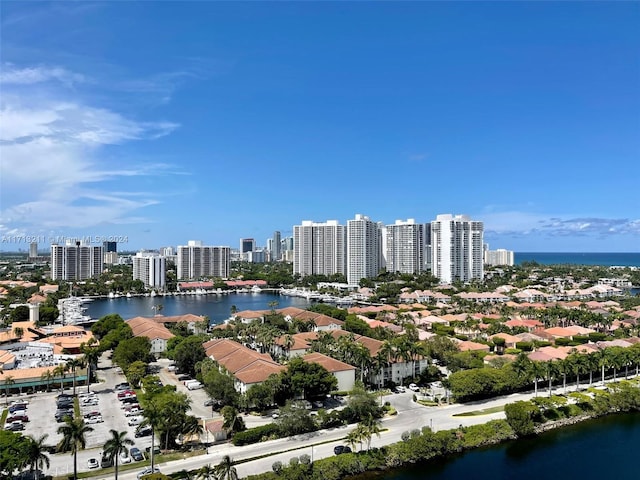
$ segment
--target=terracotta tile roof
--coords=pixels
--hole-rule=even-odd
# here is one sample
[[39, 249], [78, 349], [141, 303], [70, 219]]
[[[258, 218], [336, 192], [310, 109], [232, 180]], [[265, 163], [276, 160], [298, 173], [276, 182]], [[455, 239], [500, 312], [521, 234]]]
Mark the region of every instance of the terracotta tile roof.
[[182, 322], [189, 323], [197, 323], [203, 321], [205, 317], [192, 314], [183, 314], [185, 315], [169, 316], [157, 315], [150, 317], [133, 317], [136, 319], [147, 319], [159, 324], [172, 323], [178, 323]]
[[176, 336], [168, 330], [162, 323], [156, 323], [152, 318], [136, 317], [127, 321], [127, 323], [131, 329], [134, 337], [145, 337], [151, 340], [158, 339], [162, 339], [167, 340]]
[[303, 356], [303, 361], [310, 363], [316, 363], [324, 367], [328, 371], [332, 373], [336, 372], [343, 371], [355, 370], [355, 367], [327, 356], [320, 353], [314, 352]]
[[457, 344], [459, 351], [490, 351], [490, 346], [479, 343], [470, 341], [462, 341]]
[[236, 378], [246, 385], [264, 382], [267, 378], [273, 374], [277, 374], [286, 369], [283, 365], [273, 363], [262, 360], [256, 360], [234, 374]]

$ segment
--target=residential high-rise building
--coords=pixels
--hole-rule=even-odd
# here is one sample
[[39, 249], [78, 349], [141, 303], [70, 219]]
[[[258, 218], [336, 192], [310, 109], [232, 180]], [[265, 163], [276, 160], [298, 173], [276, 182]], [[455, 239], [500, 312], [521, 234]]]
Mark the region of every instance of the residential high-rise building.
[[195, 279], [201, 277], [216, 277], [225, 278], [229, 277], [230, 267], [231, 251], [230, 247], [218, 246], [203, 246], [201, 241], [189, 241], [187, 246], [177, 246], [177, 259], [176, 266], [178, 279]]
[[240, 239], [240, 254], [241, 254], [254, 251], [256, 247], [255, 239], [251, 238], [244, 238]]
[[346, 242], [345, 227], [333, 219], [324, 223], [317, 223], [310, 221], [303, 221], [301, 225], [294, 226], [293, 244], [293, 273], [303, 276], [312, 275], [323, 275], [346, 274]]
[[103, 250], [101, 246], [94, 246], [81, 244], [81, 242], [73, 242], [69, 241], [65, 245], [51, 244], [51, 280], [77, 281], [95, 277], [102, 273], [103, 269]]
[[107, 241], [103, 242], [103, 249], [104, 253], [113, 252], [117, 252], [117, 242], [111, 241]]
[[354, 220], [348, 220], [346, 232], [347, 281], [348, 285], [358, 285], [362, 278], [372, 278], [378, 275], [381, 267], [381, 224], [372, 221], [366, 216], [357, 213]]
[[170, 247], [161, 247], [159, 250], [160, 255], [167, 257], [173, 256], [175, 255], [175, 251], [173, 247], [169, 246]]
[[484, 255], [484, 264], [491, 266], [514, 266], [514, 252], [506, 249], [489, 250], [488, 245], [485, 244]]
[[166, 281], [166, 258], [158, 253], [154, 252], [138, 252], [133, 258], [133, 280], [140, 280], [148, 287], [164, 290]]
[[118, 264], [119, 262], [118, 252], [104, 252], [103, 256], [103, 260], [104, 264], [109, 265]]
[[484, 276], [483, 263], [483, 223], [479, 221], [474, 221], [465, 215], [457, 215], [446, 214], [437, 216], [436, 220], [431, 222], [432, 272], [443, 283], [450, 283], [454, 281], [466, 282], [473, 280], [482, 280]]
[[36, 258], [38, 255], [38, 246], [37, 242], [31, 242], [29, 248], [29, 258]]
[[280, 261], [281, 257], [281, 231], [274, 231], [273, 236], [271, 240], [271, 247], [270, 249], [271, 261]]
[[416, 223], [414, 219], [409, 219], [405, 221], [396, 220], [395, 224], [384, 226], [383, 246], [384, 264], [387, 271], [394, 273], [418, 274], [426, 270], [426, 250], [427, 248], [425, 232], [426, 228], [424, 224]]

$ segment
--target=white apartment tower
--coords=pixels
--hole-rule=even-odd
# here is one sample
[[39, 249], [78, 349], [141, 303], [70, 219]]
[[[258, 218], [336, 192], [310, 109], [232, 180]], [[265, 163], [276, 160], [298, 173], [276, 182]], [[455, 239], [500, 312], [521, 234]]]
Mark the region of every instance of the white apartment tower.
[[146, 287], [150, 287], [164, 290], [166, 281], [166, 258], [158, 253], [152, 252], [138, 252], [133, 258], [133, 280], [140, 280], [144, 283]]
[[478, 279], [482, 280], [484, 275], [483, 266], [483, 223], [479, 221], [474, 221], [465, 215], [442, 214], [437, 216], [435, 221], [431, 221], [431, 246], [432, 256], [431, 260], [432, 274], [438, 278], [443, 283], [451, 283], [455, 281], [465, 282]]
[[294, 234], [293, 239], [293, 273], [303, 276], [312, 275], [321, 275], [346, 274], [346, 260], [345, 256], [346, 248], [346, 242], [345, 227], [333, 219], [324, 223], [317, 223], [310, 221], [303, 221], [301, 225], [297, 225], [293, 227]]
[[357, 214], [353, 220], [348, 220], [346, 234], [347, 241], [346, 245], [347, 257], [347, 283], [350, 285], [358, 285], [361, 278], [372, 278], [378, 275], [382, 264], [381, 257], [381, 225], [370, 220], [369, 217]]
[[488, 250], [488, 244], [484, 250], [484, 261], [485, 265], [494, 266], [514, 266], [514, 251], [506, 250], [507, 249]]
[[70, 241], [63, 245], [51, 244], [51, 280], [78, 281], [96, 277], [102, 273], [103, 269], [103, 251], [102, 246], [92, 246]]
[[187, 246], [177, 246], [177, 260], [176, 264], [177, 272], [177, 278], [181, 280], [194, 279], [202, 277], [213, 277], [228, 278], [230, 270], [230, 265], [231, 251], [230, 247], [218, 246], [203, 246], [201, 241], [189, 241]]
[[425, 224], [416, 223], [414, 219], [407, 219], [406, 221], [398, 220], [392, 225], [388, 225], [384, 228], [383, 239], [383, 251], [385, 268], [389, 272], [395, 273], [418, 274], [425, 271], [427, 262], [426, 255], [426, 247]]

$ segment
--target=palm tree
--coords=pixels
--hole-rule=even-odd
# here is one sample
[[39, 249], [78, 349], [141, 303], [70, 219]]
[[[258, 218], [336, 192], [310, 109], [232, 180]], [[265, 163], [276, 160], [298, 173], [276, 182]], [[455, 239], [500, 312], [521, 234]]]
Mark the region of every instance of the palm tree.
[[8, 394], [10, 387], [10, 386], [15, 384], [15, 381], [13, 377], [9, 375], [8, 375], [4, 377], [5, 395], [5, 404], [8, 405]]
[[119, 432], [111, 428], [110, 432], [111, 436], [104, 445], [103, 450], [105, 456], [114, 464], [115, 472], [115, 480], [118, 480], [119, 457], [121, 453], [127, 453], [127, 445], [133, 445], [134, 443], [130, 438], [126, 437], [127, 433], [126, 431]]
[[82, 361], [79, 359], [74, 359], [76, 358], [66, 361], [66, 365], [67, 369], [72, 371], [73, 378], [72, 382], [73, 388], [73, 394], [75, 397], [76, 393], [76, 369], [82, 366]]
[[357, 427], [352, 430], [347, 436], [346, 439], [346, 443], [351, 446], [354, 451], [355, 451], [356, 447], [356, 445], [362, 442], [362, 429], [357, 426]]
[[50, 464], [50, 460], [46, 452], [44, 443], [48, 436], [47, 433], [36, 440], [33, 436], [27, 436], [28, 441], [26, 455], [27, 462], [30, 468], [30, 470], [34, 476], [35, 480], [38, 480], [39, 470], [44, 467], [49, 468]]
[[238, 476], [237, 471], [234, 465], [232, 460], [229, 455], [224, 455], [220, 463], [215, 467], [216, 475], [217, 480], [238, 480]]
[[538, 380], [544, 379], [546, 371], [546, 369], [540, 362], [534, 361], [531, 364], [531, 373], [533, 377], [534, 381], [534, 396], [537, 397], [538, 395]]
[[546, 362], [547, 368], [547, 373], [549, 384], [549, 398], [551, 398], [552, 394], [552, 382], [555, 377], [556, 377], [557, 373], [557, 365], [555, 361], [551, 360], [550, 360]]
[[42, 373], [40, 380], [46, 382], [46, 386], [47, 392], [50, 390], [50, 386], [51, 382], [55, 377], [51, 369], [49, 369]]
[[217, 480], [216, 472], [216, 468], [211, 466], [210, 464], [206, 464], [200, 468], [197, 472], [197, 478], [200, 480]]
[[84, 450], [86, 443], [85, 435], [89, 432], [93, 431], [92, 427], [87, 426], [82, 418], [77, 418], [65, 417], [64, 424], [58, 428], [58, 433], [64, 436], [58, 445], [58, 450], [64, 452], [69, 451], [73, 455], [74, 469], [74, 480], [77, 480], [77, 454], [78, 450]]
[[60, 387], [61, 393], [64, 389], [64, 382], [65, 374], [67, 370], [66, 364], [61, 363], [63, 364], [59, 364], [53, 369], [52, 374], [56, 377], [60, 376]]
[[161, 423], [164, 419], [164, 414], [158, 405], [152, 399], [145, 403], [143, 413], [144, 420], [141, 425], [147, 425], [151, 427], [151, 446], [150, 453], [151, 471], [153, 471], [155, 457], [154, 450], [155, 434]]
[[90, 386], [92, 373], [97, 368], [97, 364], [101, 354], [99, 348], [94, 346], [97, 342], [95, 338], [91, 338], [88, 342], [81, 344], [80, 348], [84, 356], [84, 360], [87, 366], [87, 392], [91, 391], [90, 390]]
[[371, 416], [363, 422], [361, 422], [363, 427], [362, 432], [364, 437], [367, 441], [367, 450], [370, 450], [371, 439], [373, 435], [376, 435], [379, 439], [380, 437], [381, 430], [379, 421]]
[[294, 345], [295, 341], [292, 335], [288, 334], [286, 334], [283, 339], [283, 346], [286, 353], [286, 356], [289, 357], [289, 353], [292, 346]]

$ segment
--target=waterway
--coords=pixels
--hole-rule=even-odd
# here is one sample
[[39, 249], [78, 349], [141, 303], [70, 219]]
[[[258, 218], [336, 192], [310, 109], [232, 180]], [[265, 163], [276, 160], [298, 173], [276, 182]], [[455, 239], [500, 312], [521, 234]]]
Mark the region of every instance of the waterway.
[[[250, 310], [266, 310], [271, 308], [269, 304], [273, 302], [278, 302], [277, 308], [292, 306], [306, 309], [311, 304], [307, 299], [270, 293], [232, 293], [221, 295], [212, 294], [202, 295], [193, 295], [142, 297], [123, 297], [111, 299], [96, 299], [86, 304], [87, 308], [86, 313], [96, 320], [107, 314], [118, 313], [123, 319], [128, 319], [138, 316], [152, 317], [156, 312], [168, 316], [190, 314], [208, 316], [212, 324], [218, 324], [229, 318], [232, 306], [236, 307], [237, 311]], [[159, 305], [163, 307], [158, 310]]]
[[640, 413], [610, 416], [547, 432], [534, 438], [515, 441], [487, 448], [475, 450], [451, 458], [432, 461], [402, 469], [364, 477], [382, 480], [440, 480], [463, 479], [486, 480], [512, 480], [578, 479], [583, 480], [613, 478], [628, 479], [639, 478], [636, 461], [637, 447], [640, 443]]

